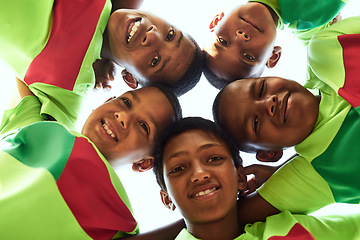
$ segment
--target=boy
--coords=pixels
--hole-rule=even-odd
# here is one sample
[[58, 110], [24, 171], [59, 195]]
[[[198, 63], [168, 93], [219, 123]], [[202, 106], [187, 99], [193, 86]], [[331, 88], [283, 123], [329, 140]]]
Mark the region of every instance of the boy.
[[[343, 207], [341, 213], [335, 211], [336, 205], [330, 206], [324, 209], [322, 215], [312, 216], [291, 214], [287, 211], [267, 218], [265, 222], [259, 222], [241, 226], [237, 219], [237, 200], [238, 192], [244, 190], [246, 186], [246, 179], [239, 154], [236, 148], [225, 134], [213, 122], [200, 118], [186, 118], [176, 123], [164, 139], [164, 144], [159, 147], [154, 169], [159, 184], [161, 188], [161, 198], [165, 206], [172, 210], [178, 207], [185, 220], [186, 228], [182, 230], [176, 239], [301, 239], [358, 239], [360, 234], [358, 230], [360, 214], [358, 205], [338, 205]], [[345, 209], [352, 213], [345, 213]]]
[[[92, 66], [95, 61], [101, 57], [112, 60], [126, 68], [124, 78], [130, 87], [136, 88], [138, 80], [143, 84], [148, 84], [146, 80], [174, 88], [179, 95], [191, 89], [199, 80], [201, 73], [201, 51], [194, 40], [185, 33], [161, 19], [143, 11], [126, 9], [115, 10], [120, 7], [127, 7], [132, 1], [117, 1], [113, 8], [110, 0], [98, 0], [89, 2], [84, 0], [70, 1], [10, 1], [1, 7], [0, 42], [1, 49], [0, 55], [15, 71], [17, 77], [25, 82], [33, 93], [40, 99], [45, 95], [50, 100], [42, 105], [42, 113], [47, 114], [52, 114], [56, 120], [73, 129], [83, 98], [89, 90], [93, 89], [95, 85], [95, 76]], [[96, 64], [95, 69], [100, 72], [104, 71], [103, 66]], [[106, 81], [102, 80], [101, 84], [107, 85]], [[68, 105], [68, 109], [62, 108]]]
[[[358, 157], [360, 152], [357, 145], [360, 134], [358, 71], [359, 71], [359, 36], [360, 17], [353, 17], [341, 21], [326, 29], [319, 32], [310, 40], [308, 59], [308, 74], [309, 78], [305, 84], [305, 88], [293, 81], [275, 77], [248, 79], [239, 80], [230, 84], [220, 92], [215, 101], [213, 107], [214, 118], [235, 140], [241, 149], [250, 152], [256, 152], [257, 159], [264, 161], [276, 161], [281, 157], [283, 148], [295, 145], [295, 151], [300, 154], [280, 168], [256, 193], [249, 197], [256, 201], [272, 213], [284, 210], [295, 212], [307, 213], [334, 202], [359, 203], [360, 199], [360, 189], [357, 181], [359, 165]], [[260, 220], [266, 217], [262, 212], [262, 207], [257, 206], [252, 209], [248, 208], [248, 212], [257, 211], [260, 215], [253, 220]], [[306, 88], [317, 90], [320, 94], [314, 97]]]
[[258, 77], [263, 73], [265, 66], [273, 69], [281, 57], [281, 46], [274, 46], [277, 29], [282, 29], [286, 26], [294, 30], [294, 34], [305, 42], [317, 31], [328, 26], [330, 21], [337, 16], [337, 15], [344, 6], [346, 1], [338, 0], [316, 2], [307, 0], [303, 1], [275, 0], [252, 0], [247, 3], [239, 6], [234, 9], [228, 14], [223, 13], [216, 15], [210, 24], [210, 31], [214, 33], [214, 37], [209, 45], [205, 46], [205, 62], [204, 73], [208, 81], [215, 87], [219, 89], [223, 88], [228, 83], [237, 79], [246, 78]]
[[45, 121], [40, 112], [41, 104], [23, 82], [19, 81], [19, 93], [23, 99], [17, 107], [5, 112], [1, 127], [2, 133], [0, 144], [0, 180], [1, 184], [0, 213], [0, 239], [22, 239], [26, 238], [47, 239], [109, 239], [137, 233], [138, 229], [127, 194], [113, 168], [129, 164], [133, 164], [133, 170], [141, 172], [152, 168], [153, 162], [152, 152], [154, 144], [160, 134], [176, 120], [182, 116], [180, 106], [174, 94], [159, 87], [150, 86], [125, 93], [119, 97], [111, 99], [92, 112], [83, 127], [81, 134], [68, 129], [61, 124], [54, 121]]

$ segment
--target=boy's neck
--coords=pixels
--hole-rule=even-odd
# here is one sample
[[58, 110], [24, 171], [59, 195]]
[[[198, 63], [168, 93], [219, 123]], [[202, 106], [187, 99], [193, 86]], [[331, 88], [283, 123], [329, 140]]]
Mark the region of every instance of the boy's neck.
[[243, 233], [243, 228], [239, 227], [237, 215], [237, 210], [236, 205], [233, 210], [224, 218], [217, 221], [206, 223], [194, 223], [190, 222], [185, 219], [185, 222], [188, 230], [191, 234], [197, 238], [207, 240], [216, 240], [220, 239], [225, 240], [231, 240], [236, 238]]

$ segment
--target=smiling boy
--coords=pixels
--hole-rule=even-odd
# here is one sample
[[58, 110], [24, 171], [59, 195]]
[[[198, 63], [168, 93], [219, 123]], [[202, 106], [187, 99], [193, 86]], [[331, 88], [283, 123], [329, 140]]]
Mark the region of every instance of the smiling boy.
[[360, 236], [358, 229], [360, 213], [358, 205], [333, 205], [323, 209], [314, 216], [291, 214], [287, 211], [269, 217], [263, 222], [257, 222], [253, 224], [241, 225], [238, 221], [238, 215], [247, 214], [237, 210], [239, 205], [237, 204], [238, 192], [245, 189], [246, 179], [239, 154], [235, 146], [225, 133], [213, 122], [200, 118], [191, 117], [179, 120], [162, 140], [164, 144], [159, 146], [158, 153], [154, 170], [161, 189], [161, 198], [165, 206], [172, 210], [178, 208], [184, 218], [186, 226], [175, 239], [202, 239], [206, 240], [219, 239], [296, 239], [356, 239]]
[[124, 188], [113, 168], [132, 164], [133, 170], [141, 172], [151, 169], [153, 165], [153, 147], [159, 135], [175, 121], [181, 117], [181, 108], [174, 94], [162, 88], [150, 86], [122, 94], [120, 97], [111, 99], [93, 111], [85, 123], [81, 134], [55, 121], [44, 121], [44, 117], [40, 114], [41, 104], [24, 83], [19, 80], [19, 88], [22, 101], [13, 109], [6, 111], [1, 124], [0, 159], [1, 204], [0, 211], [1, 238], [12, 239], [34, 238], [39, 239], [110, 239], [138, 233], [138, 225], [133, 215], [132, 208]]
[[[359, 151], [357, 144], [359, 140], [359, 106], [358, 75], [359, 63], [358, 59], [359, 17], [353, 17], [341, 21], [328, 28], [317, 33], [309, 42], [308, 69], [308, 78], [303, 88], [296, 82], [280, 78], [273, 77], [239, 80], [232, 83], [223, 89], [214, 102], [213, 109], [214, 118], [236, 141], [240, 149], [251, 152], [256, 152], [257, 159], [264, 161], [277, 161], [282, 155], [283, 148], [295, 145], [295, 150], [299, 155], [287, 163], [271, 176], [269, 180], [245, 201], [258, 202], [261, 206], [246, 209], [250, 212], [254, 211], [260, 214], [252, 220], [256, 221], [264, 219], [267, 215], [263, 214], [265, 209], [272, 213], [284, 210], [288, 210], [292, 212], [311, 212], [333, 202], [360, 203], [360, 190], [357, 179], [360, 166], [358, 161]], [[319, 92], [318, 96], [312, 95], [306, 88]]]
[[233, 9], [233, 10], [226, 14], [222, 12], [214, 17], [209, 27], [210, 31], [214, 33], [210, 43], [204, 46], [206, 52], [204, 73], [209, 82], [215, 87], [219, 89], [223, 88], [228, 83], [237, 79], [259, 77], [263, 72], [265, 67], [271, 68], [275, 67], [281, 56], [281, 46], [275, 46], [276, 34], [277, 29], [284, 29], [285, 26], [293, 30], [295, 35], [306, 43], [313, 34], [313, 33], [328, 26], [330, 21], [337, 16], [337, 15], [344, 6], [346, 1], [337, 0], [333, 1], [321, 1], [317, 2], [311, 1], [267, 0], [250, 1]]
[[74, 127], [83, 99], [88, 91], [92, 90], [95, 85], [95, 74], [93, 70], [93, 63], [101, 58], [114, 61], [126, 69], [123, 74], [124, 79], [131, 88], [136, 88], [139, 81], [142, 86], [152, 83], [162, 84], [180, 95], [190, 90], [199, 81], [201, 73], [201, 51], [194, 40], [188, 35], [162, 19], [144, 11], [125, 9], [116, 9], [131, 6], [139, 7], [141, 1], [114, 1], [114, 6], [110, 0], [98, 0], [89, 2], [84, 0], [72, 1], [56, 1], [32, 1], [8, 2], [1, 8], [0, 41], [0, 55], [14, 70], [17, 77], [25, 82], [33, 93], [40, 99], [44, 97], [48, 100], [42, 100], [42, 111], [44, 115], [49, 114], [70, 128]]

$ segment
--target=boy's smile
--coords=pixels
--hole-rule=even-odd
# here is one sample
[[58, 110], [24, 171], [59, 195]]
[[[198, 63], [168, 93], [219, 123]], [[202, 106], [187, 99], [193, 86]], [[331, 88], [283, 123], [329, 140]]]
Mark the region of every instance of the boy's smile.
[[166, 96], [158, 89], [154, 87], [146, 87], [134, 91], [130, 91], [102, 105], [93, 111], [85, 123], [82, 132], [87, 137], [93, 142], [108, 161], [115, 160], [121, 158], [121, 164], [132, 163], [150, 155], [153, 148], [154, 141], [158, 134], [172, 122], [174, 121], [174, 111]]
[[153, 82], [158, 82], [165, 81], [170, 84], [175, 82], [183, 76], [190, 63], [194, 56], [195, 52], [195, 46], [193, 42], [177, 28], [169, 24], [163, 20], [147, 12], [138, 10], [121, 9], [114, 12], [110, 17], [108, 24], [108, 32], [110, 48], [115, 57], [115, 61], [133, 75], [137, 79], [142, 80], [147, 79]]
[[219, 120], [221, 123], [239, 144], [247, 144], [258, 147], [265, 150], [273, 150], [296, 145], [305, 139], [311, 132], [317, 120], [319, 103], [316, 97], [297, 82], [275, 77], [264, 77], [266, 78], [243, 79], [233, 82], [227, 86], [222, 95], [219, 105]]
[[230, 153], [226, 145], [211, 134], [200, 130], [190, 130], [170, 139], [165, 148], [163, 158], [165, 183], [168, 189], [169, 194], [185, 218], [190, 221], [201, 222], [209, 222], [223, 217], [232, 211], [234, 211], [233, 207], [236, 206], [236, 201], [238, 189], [238, 181], [237, 171], [235, 167]]

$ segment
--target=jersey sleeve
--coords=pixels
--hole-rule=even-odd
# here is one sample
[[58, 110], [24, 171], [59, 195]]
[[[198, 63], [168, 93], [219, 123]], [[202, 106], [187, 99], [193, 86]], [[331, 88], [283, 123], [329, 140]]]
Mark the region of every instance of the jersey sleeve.
[[330, 188], [325, 180], [315, 171], [310, 162], [301, 156], [297, 156], [283, 166], [270, 177], [257, 191], [262, 197], [272, 205], [281, 211], [288, 210], [293, 213], [307, 213], [312, 212], [324, 206], [335, 202]]

